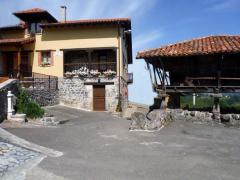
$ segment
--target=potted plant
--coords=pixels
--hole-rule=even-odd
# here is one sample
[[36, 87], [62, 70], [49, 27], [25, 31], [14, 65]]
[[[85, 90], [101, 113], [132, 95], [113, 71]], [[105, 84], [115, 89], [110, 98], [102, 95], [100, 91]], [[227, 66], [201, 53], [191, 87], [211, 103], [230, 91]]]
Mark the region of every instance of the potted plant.
[[97, 70], [91, 70], [90, 73], [91, 76], [93, 77], [97, 77], [102, 74]]
[[84, 78], [88, 76], [89, 75], [89, 71], [88, 68], [84, 67], [82, 67], [77, 71], [79, 72], [77, 72], [79, 77], [82, 78]]
[[65, 75], [67, 78], [72, 78], [73, 76], [72, 72], [66, 72]]
[[109, 69], [109, 70], [103, 72], [104, 76], [108, 78], [113, 78], [116, 74], [116, 72]]
[[51, 65], [49, 62], [45, 61], [44, 60], [41, 64], [42, 67], [49, 66]]

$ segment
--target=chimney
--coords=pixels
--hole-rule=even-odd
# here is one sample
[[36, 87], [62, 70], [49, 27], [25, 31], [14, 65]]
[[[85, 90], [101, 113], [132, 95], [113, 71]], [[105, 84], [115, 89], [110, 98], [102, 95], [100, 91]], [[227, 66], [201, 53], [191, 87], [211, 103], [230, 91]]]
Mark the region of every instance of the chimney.
[[61, 19], [59, 19], [63, 22], [66, 22], [66, 12], [67, 8], [68, 7], [64, 6], [59, 7], [61, 8], [61, 12], [60, 10], [61, 14], [60, 12], [61, 16]]

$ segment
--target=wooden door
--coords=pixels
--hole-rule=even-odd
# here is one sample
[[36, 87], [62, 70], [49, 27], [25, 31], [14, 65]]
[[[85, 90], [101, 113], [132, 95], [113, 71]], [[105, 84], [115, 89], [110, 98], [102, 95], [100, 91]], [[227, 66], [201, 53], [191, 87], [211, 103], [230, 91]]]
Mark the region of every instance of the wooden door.
[[7, 73], [8, 77], [14, 77], [14, 73], [15, 75], [14, 70], [14, 54], [12, 53], [6, 53], [7, 68]]
[[30, 53], [25, 51], [22, 51], [21, 54], [21, 61], [20, 68], [20, 72], [23, 77], [27, 77], [32, 76], [32, 68], [30, 60]]
[[93, 110], [96, 111], [105, 111], [105, 86], [103, 85], [94, 85], [93, 88]]

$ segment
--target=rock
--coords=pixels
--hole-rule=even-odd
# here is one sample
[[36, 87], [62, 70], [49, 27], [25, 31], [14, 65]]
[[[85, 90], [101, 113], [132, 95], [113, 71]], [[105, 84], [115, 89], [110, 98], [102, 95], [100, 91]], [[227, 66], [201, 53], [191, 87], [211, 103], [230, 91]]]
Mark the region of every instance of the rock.
[[230, 120], [230, 125], [235, 126], [239, 126], [240, 125], [240, 121], [232, 118]]
[[193, 118], [194, 117], [196, 116], [196, 111], [191, 111], [190, 114]]
[[132, 116], [132, 121], [129, 129], [155, 130], [157, 130], [165, 126], [169, 123], [173, 121], [180, 121], [199, 122], [209, 124], [211, 125], [215, 123], [221, 123], [233, 126], [239, 127], [240, 125], [240, 115], [238, 114], [227, 114], [221, 115], [218, 113], [214, 113], [195, 111], [183, 111], [174, 109], [171, 109], [167, 110], [155, 110], [151, 112], [148, 116], [148, 119], [143, 113], [139, 112], [133, 113]]
[[44, 124], [42, 125], [51, 126], [51, 125], [55, 126], [59, 124], [59, 122], [56, 118], [51, 116], [52, 117], [43, 117], [40, 121]]
[[230, 122], [231, 116], [228, 114], [223, 114], [225, 115], [221, 115], [221, 122]]
[[238, 114], [233, 114], [232, 117], [234, 120], [239, 120], [239, 116], [240, 117]]
[[173, 121], [173, 116], [171, 112], [168, 112], [164, 110], [153, 110], [146, 118], [146, 115], [140, 112], [136, 112], [132, 114], [132, 121], [130, 126], [130, 130], [138, 129], [147, 130], [156, 130], [160, 129], [164, 126]]
[[130, 127], [131, 130], [138, 129], [143, 129], [145, 125], [146, 115], [140, 112], [134, 112], [131, 116], [132, 121]]

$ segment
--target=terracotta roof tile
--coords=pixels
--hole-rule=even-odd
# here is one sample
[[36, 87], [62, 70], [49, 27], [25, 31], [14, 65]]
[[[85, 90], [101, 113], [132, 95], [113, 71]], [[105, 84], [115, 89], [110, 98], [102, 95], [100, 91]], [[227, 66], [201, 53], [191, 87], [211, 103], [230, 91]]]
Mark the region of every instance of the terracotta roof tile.
[[35, 41], [35, 38], [33, 37], [29, 37], [31, 38], [25, 38], [11, 39], [0, 39], [0, 45], [21, 45], [31, 43]]
[[222, 53], [240, 53], [240, 35], [233, 36], [229, 35], [225, 35], [221, 36], [210, 36], [191, 40], [178, 43], [169, 45], [154, 49], [138, 52], [137, 57], [138, 59], [143, 58], [164, 57], [176, 57], [187, 56], [200, 55], [204, 55]]
[[41, 27], [54, 27], [74, 25], [83, 25], [100, 24], [110, 24], [125, 23], [129, 23], [129, 24], [131, 23], [131, 19], [127, 18], [111, 18], [109, 19], [94, 19], [80, 20], [68, 21], [64, 22], [50, 23], [42, 24]]

